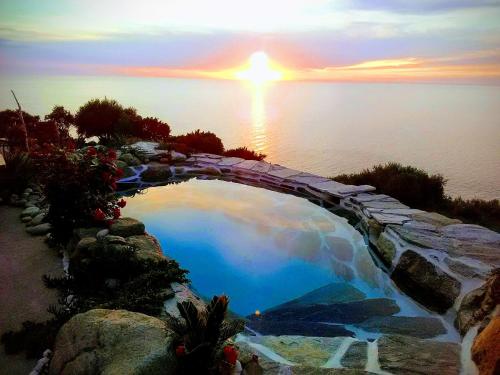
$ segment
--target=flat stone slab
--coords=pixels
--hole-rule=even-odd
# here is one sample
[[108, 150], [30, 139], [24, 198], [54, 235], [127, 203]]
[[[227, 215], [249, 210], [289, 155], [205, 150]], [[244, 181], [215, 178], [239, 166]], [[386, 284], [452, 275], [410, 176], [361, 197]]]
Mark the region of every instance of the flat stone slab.
[[384, 336], [378, 340], [378, 350], [380, 366], [382, 370], [398, 375], [436, 374], [443, 375], [456, 375], [460, 373], [460, 345], [455, 343], [433, 341], [427, 340], [423, 340], [412, 337], [396, 335]]
[[241, 158], [235, 157], [228, 157], [226, 158], [222, 158], [217, 164], [217, 165], [222, 166], [232, 166], [234, 165], [242, 162], [246, 160]]
[[447, 333], [446, 329], [440, 319], [429, 317], [416, 317], [394, 316], [387, 317], [373, 318], [358, 324], [356, 326], [370, 332], [375, 332], [389, 334], [398, 334], [421, 338], [431, 338]]
[[252, 171], [254, 171], [262, 173], [267, 173], [271, 168], [271, 164], [263, 161], [258, 161], [260, 162], [256, 163], [254, 167], [252, 167]]
[[346, 328], [342, 325], [334, 324], [328, 324], [296, 320], [253, 320], [246, 323], [246, 325], [260, 334], [265, 335], [274, 335], [278, 336], [285, 335], [294, 335], [320, 337], [353, 337], [354, 333]]
[[341, 360], [341, 365], [347, 368], [364, 369], [366, 365], [368, 356], [367, 351], [368, 346], [367, 342], [361, 341], [356, 341], [351, 344]]
[[319, 322], [348, 324], [361, 322], [373, 317], [390, 316], [399, 312], [400, 308], [393, 299], [377, 298], [343, 303], [323, 304], [316, 304], [307, 306], [297, 306], [283, 307], [264, 311], [258, 318], [253, 315], [247, 317], [253, 321], [274, 321], [291, 320], [309, 322]]
[[240, 163], [235, 166], [236, 168], [240, 168], [248, 170], [252, 169], [259, 161], [255, 160], [246, 160]]
[[361, 203], [361, 207], [369, 209], [369, 208], [382, 209], [409, 209], [409, 207], [408, 206], [403, 204], [398, 201], [368, 201], [370, 202], [365, 202]]
[[352, 202], [359, 203], [374, 201], [396, 201], [397, 203], [397, 200], [387, 195], [383, 194], [359, 194], [357, 195], [349, 198]]
[[220, 161], [217, 159], [210, 158], [204, 157], [196, 157], [196, 162], [198, 162], [210, 164], [216, 164]]
[[285, 179], [283, 178], [285, 178], [300, 174], [301, 172], [297, 170], [285, 168], [283, 168], [281, 169], [268, 171], [267, 174], [276, 177]]
[[326, 182], [330, 180], [327, 178], [307, 173], [299, 173], [301, 174], [294, 175], [287, 178], [285, 179], [291, 181], [298, 183], [309, 185], [317, 183]]
[[381, 224], [398, 224], [400, 225], [406, 222], [412, 220], [408, 217], [403, 215], [398, 215], [382, 213], [371, 213], [371, 215], [375, 220]]
[[360, 186], [352, 185], [346, 185], [338, 191], [343, 194], [351, 194], [363, 192], [375, 191], [376, 189], [375, 187], [368, 185], [358, 185]]

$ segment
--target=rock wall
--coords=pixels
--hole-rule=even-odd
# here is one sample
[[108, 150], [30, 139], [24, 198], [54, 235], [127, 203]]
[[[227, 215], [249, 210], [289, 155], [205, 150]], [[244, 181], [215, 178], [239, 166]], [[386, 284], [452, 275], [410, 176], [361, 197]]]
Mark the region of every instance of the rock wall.
[[[196, 154], [172, 166], [153, 162], [164, 155], [165, 151], [156, 150], [157, 144], [150, 142], [143, 142], [132, 146], [140, 149], [153, 163], [134, 167], [134, 175], [120, 181], [122, 187], [147, 187], [192, 177], [205, 178], [216, 178], [260, 187], [304, 197], [336, 214], [348, 217], [351, 224], [356, 217], [357, 225], [367, 236], [372, 247], [397, 285], [414, 299], [433, 311], [444, 313], [452, 307], [457, 310], [464, 295], [483, 284], [492, 270], [500, 266], [500, 234], [478, 225], [465, 224], [436, 213], [413, 209], [386, 195], [374, 193], [375, 188], [367, 185], [359, 186], [341, 184], [330, 179], [263, 161], [247, 160], [210, 154]], [[155, 172], [147, 174], [146, 181], [142, 177], [149, 168]], [[158, 175], [158, 179], [150, 178]]]

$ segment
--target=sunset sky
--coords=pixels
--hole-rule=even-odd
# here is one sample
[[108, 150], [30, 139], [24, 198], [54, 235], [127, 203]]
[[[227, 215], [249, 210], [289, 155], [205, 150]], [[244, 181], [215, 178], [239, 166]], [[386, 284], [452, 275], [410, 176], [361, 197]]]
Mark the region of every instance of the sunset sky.
[[226, 0], [163, 0], [101, 0], [97, 1], [65, 0], [1, 0], [0, 5], [0, 74], [115, 75], [219, 78], [234, 79], [247, 63], [250, 55], [257, 51], [264, 51], [275, 68], [283, 73], [281, 79], [352, 81], [452, 82], [500, 84], [500, 0], [330, 0], [258, 0], [248, 1]]

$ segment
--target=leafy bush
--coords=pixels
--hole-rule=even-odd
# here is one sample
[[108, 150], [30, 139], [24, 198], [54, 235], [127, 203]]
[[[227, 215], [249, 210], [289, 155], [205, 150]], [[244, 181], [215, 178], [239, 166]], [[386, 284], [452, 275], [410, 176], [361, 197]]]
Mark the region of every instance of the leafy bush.
[[5, 158], [6, 163], [5, 168], [0, 169], [0, 188], [7, 194], [15, 193], [19, 194], [27, 187], [29, 183], [33, 181], [35, 176], [36, 170], [34, 165], [28, 154], [23, 152], [13, 152], [11, 153], [6, 153]]
[[210, 132], [206, 132], [199, 130], [183, 135], [177, 136], [172, 138], [173, 142], [183, 144], [193, 151], [209, 153], [221, 155], [224, 151], [224, 147], [221, 139], [217, 137], [214, 133]]
[[123, 171], [115, 166], [116, 153], [112, 150], [97, 149], [91, 146], [85, 152], [74, 152], [49, 147], [35, 155], [42, 173], [42, 182], [47, 200], [50, 205], [47, 220], [53, 227], [52, 232], [55, 242], [66, 243], [72, 234], [73, 228], [95, 225], [104, 225], [108, 220], [120, 217], [120, 210], [119, 203], [114, 193], [116, 189], [116, 180], [123, 175]]
[[170, 128], [168, 124], [156, 118], [147, 117], [139, 120], [138, 125], [140, 129], [140, 133], [139, 137], [144, 140], [149, 140], [161, 142], [168, 140], [170, 133]]
[[233, 157], [237, 157], [245, 159], [254, 160], [260, 160], [258, 161], [265, 159], [266, 155], [261, 153], [256, 152], [252, 150], [250, 150], [245, 147], [238, 147], [238, 148], [227, 150], [224, 152], [224, 156]]
[[366, 169], [359, 173], [355, 174], [347, 174], [339, 175], [332, 178], [336, 181], [347, 184], [359, 185], [366, 184], [376, 187], [378, 192], [389, 195], [414, 208], [428, 208], [433, 207], [444, 199], [444, 188], [446, 181], [441, 175], [430, 175], [425, 171], [409, 166], [403, 166], [397, 163], [390, 163], [383, 165], [377, 165], [370, 169]]
[[224, 346], [226, 340], [242, 331], [245, 323], [241, 320], [228, 321], [226, 318], [229, 300], [226, 296], [214, 296], [211, 302], [205, 309], [199, 310], [193, 303], [188, 301], [176, 304], [183, 319], [179, 319], [169, 316], [170, 325], [177, 335], [175, 350], [180, 362], [180, 374], [219, 374], [219, 364], [223, 360], [234, 366], [238, 354], [234, 349]]
[[344, 174], [333, 177], [334, 180], [342, 183], [358, 185], [367, 184], [377, 188], [377, 192], [386, 194], [397, 199], [411, 207], [431, 211], [435, 211], [447, 216], [459, 219], [467, 223], [479, 224], [500, 232], [500, 205], [498, 200], [487, 201], [478, 199], [466, 200], [460, 198], [452, 198], [444, 194], [444, 188], [447, 181], [440, 175], [430, 175], [425, 171], [409, 166], [403, 166], [397, 163], [390, 163], [385, 165], [378, 165], [357, 174]]

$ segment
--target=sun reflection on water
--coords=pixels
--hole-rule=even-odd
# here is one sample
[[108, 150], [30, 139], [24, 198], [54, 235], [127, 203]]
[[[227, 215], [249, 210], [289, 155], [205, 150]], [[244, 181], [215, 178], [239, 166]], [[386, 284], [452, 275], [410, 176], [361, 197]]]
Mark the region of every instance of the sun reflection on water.
[[267, 145], [266, 113], [265, 102], [265, 91], [266, 89], [265, 84], [253, 84], [251, 88], [252, 90], [252, 139], [251, 141], [252, 149], [258, 152], [265, 152]]

